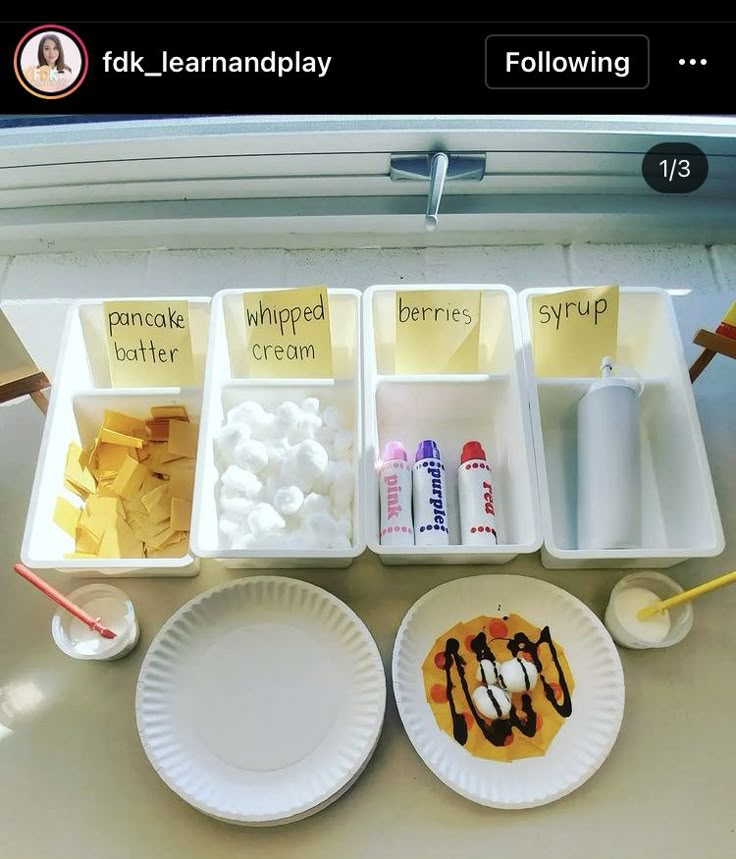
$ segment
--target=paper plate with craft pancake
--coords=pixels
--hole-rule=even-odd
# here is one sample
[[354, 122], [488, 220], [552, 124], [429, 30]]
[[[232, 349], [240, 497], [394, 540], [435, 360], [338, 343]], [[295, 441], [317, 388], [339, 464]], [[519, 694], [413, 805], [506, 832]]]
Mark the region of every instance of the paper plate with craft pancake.
[[624, 678], [618, 651], [604, 626], [587, 606], [567, 592], [544, 581], [522, 576], [488, 575], [448, 581], [421, 597], [407, 613], [398, 631], [394, 647], [392, 673], [397, 706], [409, 739], [430, 770], [455, 792], [482, 805], [509, 810], [543, 805], [565, 796], [588, 780], [606, 759], [617, 738], [624, 711]]
[[372, 755], [380, 734], [385, 709], [386, 681], [380, 653], [366, 626], [346, 604], [318, 586], [286, 577], [252, 576], [213, 588], [190, 601], [168, 620], [152, 643], [142, 665], [136, 693], [136, 717], [143, 748], [160, 777], [176, 793], [200, 811], [224, 821], [253, 826], [272, 826], [293, 822], [327, 807], [354, 783]]

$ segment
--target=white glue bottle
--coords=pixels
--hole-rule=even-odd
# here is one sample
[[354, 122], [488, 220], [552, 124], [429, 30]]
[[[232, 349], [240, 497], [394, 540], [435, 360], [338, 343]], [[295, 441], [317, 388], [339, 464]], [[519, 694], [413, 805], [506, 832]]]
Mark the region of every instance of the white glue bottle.
[[468, 441], [463, 447], [458, 474], [458, 489], [460, 513], [461, 541], [462, 545], [480, 546], [497, 545], [497, 537], [495, 511], [491, 478], [491, 470], [481, 443], [477, 441]]
[[641, 483], [639, 398], [642, 385], [630, 380], [612, 377], [613, 363], [611, 357], [604, 357], [601, 365], [602, 379], [594, 383], [578, 403], [577, 468], [577, 540], [579, 548], [595, 550], [637, 548], [641, 546]]
[[413, 482], [413, 503], [416, 546], [449, 546], [449, 520], [447, 508], [447, 498], [445, 480], [445, 467], [441, 459], [439, 448], [433, 440], [425, 440], [419, 443], [415, 459]]
[[412, 516], [412, 471], [404, 445], [398, 441], [390, 441], [385, 446], [382, 463], [379, 471], [380, 525], [379, 541], [381, 545], [392, 546], [414, 546], [414, 532]]

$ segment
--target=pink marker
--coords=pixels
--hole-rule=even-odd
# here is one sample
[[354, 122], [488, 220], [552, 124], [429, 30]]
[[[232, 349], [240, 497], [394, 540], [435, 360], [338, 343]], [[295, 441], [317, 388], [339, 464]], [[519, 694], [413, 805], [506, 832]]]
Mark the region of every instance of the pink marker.
[[469, 441], [463, 447], [458, 474], [458, 487], [462, 545], [497, 545], [497, 539], [495, 510], [491, 477], [491, 470], [482, 446], [479, 441]]
[[414, 532], [412, 514], [412, 472], [404, 445], [398, 441], [391, 441], [386, 444], [379, 473], [380, 515], [380, 531], [379, 536], [381, 545], [394, 546], [414, 546]]

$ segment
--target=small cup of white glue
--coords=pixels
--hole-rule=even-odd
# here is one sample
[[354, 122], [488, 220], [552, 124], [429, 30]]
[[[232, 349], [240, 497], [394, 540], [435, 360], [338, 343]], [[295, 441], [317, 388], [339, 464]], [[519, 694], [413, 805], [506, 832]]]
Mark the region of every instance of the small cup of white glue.
[[115, 633], [115, 638], [107, 639], [63, 608], [58, 609], [52, 619], [52, 636], [59, 649], [73, 659], [107, 661], [121, 658], [131, 652], [138, 641], [140, 631], [133, 604], [128, 596], [120, 589], [111, 585], [102, 583], [86, 585], [68, 594], [69, 599], [94, 618], [100, 618], [101, 623]]
[[634, 649], [663, 648], [677, 644], [687, 635], [693, 625], [693, 609], [690, 601], [643, 619], [638, 618], [638, 611], [655, 603], [683, 592], [683, 588], [669, 576], [653, 571], [642, 571], [625, 576], [613, 588], [605, 615], [605, 624], [612, 637], [619, 645]]

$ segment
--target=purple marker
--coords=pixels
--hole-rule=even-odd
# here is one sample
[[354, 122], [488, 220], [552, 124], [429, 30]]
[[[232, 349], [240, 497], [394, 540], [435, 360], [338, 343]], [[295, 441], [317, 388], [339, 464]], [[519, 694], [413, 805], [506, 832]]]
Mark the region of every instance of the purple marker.
[[412, 515], [412, 472], [404, 445], [398, 441], [389, 441], [384, 450], [382, 463], [379, 474], [380, 510], [381, 515], [380, 526], [380, 544], [390, 546], [414, 546], [414, 533]]
[[445, 468], [442, 462], [438, 445], [432, 440], [423, 440], [418, 446], [415, 459], [413, 485], [413, 502], [416, 546], [449, 546], [449, 534], [446, 490], [445, 485]]

